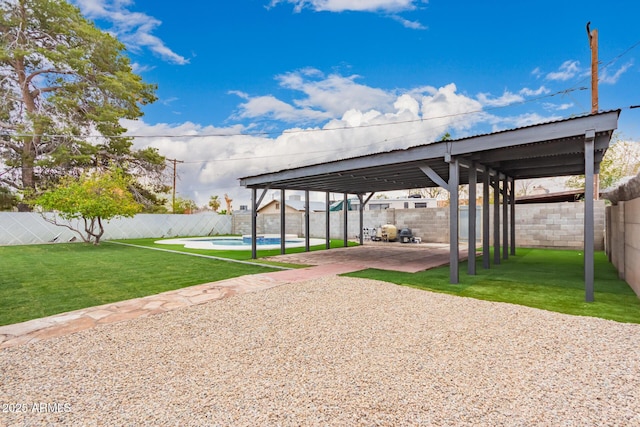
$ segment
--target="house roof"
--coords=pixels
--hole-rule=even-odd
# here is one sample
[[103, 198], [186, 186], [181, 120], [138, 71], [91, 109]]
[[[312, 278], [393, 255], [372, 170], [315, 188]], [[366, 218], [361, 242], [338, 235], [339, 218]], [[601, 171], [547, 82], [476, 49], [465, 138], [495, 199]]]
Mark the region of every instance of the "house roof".
[[[295, 210], [300, 211], [305, 211], [305, 201], [301, 200], [286, 200], [285, 205]], [[310, 201], [309, 203], [310, 211], [314, 212], [321, 211], [326, 211], [325, 203], [316, 201]], [[274, 203], [280, 203], [280, 200], [274, 199], [258, 210], [261, 210]]]

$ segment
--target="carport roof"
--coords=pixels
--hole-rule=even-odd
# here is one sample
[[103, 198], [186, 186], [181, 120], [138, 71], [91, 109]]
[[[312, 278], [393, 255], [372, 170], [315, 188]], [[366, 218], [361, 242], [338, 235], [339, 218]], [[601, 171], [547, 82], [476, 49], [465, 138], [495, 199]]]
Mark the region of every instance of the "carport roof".
[[458, 159], [463, 167], [460, 172], [460, 184], [468, 184], [468, 167], [484, 168], [515, 179], [526, 179], [585, 174], [585, 135], [594, 135], [594, 171], [598, 173], [600, 163], [608, 147], [613, 132], [616, 128], [620, 110], [609, 111], [449, 141], [442, 141], [395, 150], [240, 178], [240, 184], [248, 188], [300, 190], [356, 194], [441, 186], [441, 182], [433, 172], [445, 182], [449, 182], [449, 160]]

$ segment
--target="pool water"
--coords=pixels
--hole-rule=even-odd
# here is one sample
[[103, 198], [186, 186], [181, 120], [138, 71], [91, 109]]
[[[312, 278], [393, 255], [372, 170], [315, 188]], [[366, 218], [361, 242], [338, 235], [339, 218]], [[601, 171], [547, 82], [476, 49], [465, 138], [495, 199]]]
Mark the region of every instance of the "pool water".
[[[250, 250], [252, 239], [251, 235], [245, 235], [241, 237], [205, 237], [165, 239], [156, 241], [153, 243], [162, 244], [182, 244], [185, 248], [196, 249], [225, 250]], [[280, 235], [257, 235], [256, 244], [259, 249], [278, 249], [281, 245], [281, 240]], [[305, 239], [288, 233], [285, 237], [285, 248], [300, 247], [304, 247], [305, 243]], [[323, 239], [315, 239], [311, 238], [310, 245], [313, 246], [323, 244], [327, 241]]]

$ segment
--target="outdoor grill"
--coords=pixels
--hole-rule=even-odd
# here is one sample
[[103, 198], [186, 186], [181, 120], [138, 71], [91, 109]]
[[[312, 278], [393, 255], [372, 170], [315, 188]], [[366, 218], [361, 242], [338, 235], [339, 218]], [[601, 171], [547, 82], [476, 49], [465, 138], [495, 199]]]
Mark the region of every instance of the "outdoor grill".
[[414, 241], [414, 237], [410, 228], [403, 228], [399, 231], [398, 235], [398, 239], [399, 239], [401, 243], [409, 243]]

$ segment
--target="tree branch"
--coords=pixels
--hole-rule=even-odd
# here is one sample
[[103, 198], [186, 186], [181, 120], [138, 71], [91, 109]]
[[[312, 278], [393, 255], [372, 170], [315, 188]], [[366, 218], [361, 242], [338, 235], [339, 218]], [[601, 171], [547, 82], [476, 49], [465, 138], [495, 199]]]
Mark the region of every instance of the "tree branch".
[[64, 227], [78, 234], [82, 239], [85, 243], [90, 243], [90, 240], [87, 239], [82, 232], [81, 232], [77, 229], [71, 226], [70, 224], [60, 223], [57, 220], [57, 216], [54, 214], [53, 218], [48, 218], [43, 214], [45, 213], [40, 213], [40, 214], [46, 222], [48, 222], [54, 225]]

